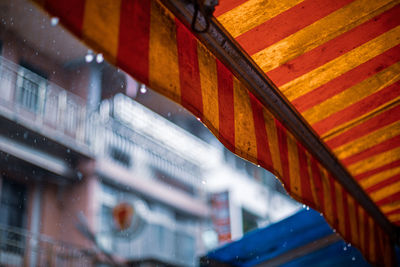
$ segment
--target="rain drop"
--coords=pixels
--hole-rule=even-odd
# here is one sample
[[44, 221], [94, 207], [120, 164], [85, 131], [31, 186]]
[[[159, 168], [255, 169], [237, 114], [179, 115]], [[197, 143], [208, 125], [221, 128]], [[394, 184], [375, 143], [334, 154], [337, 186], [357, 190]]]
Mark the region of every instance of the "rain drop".
[[145, 94], [147, 91], [146, 87], [143, 83], [140, 88], [140, 92], [143, 94]]
[[357, 260], [356, 259], [353, 255], [352, 260], [353, 261]]
[[97, 63], [102, 63], [104, 60], [104, 58], [102, 54], [100, 52], [98, 55], [97, 53], [96, 60]]
[[59, 18], [57, 17], [52, 17], [51, 20], [51, 26], [56, 26], [59, 22]]

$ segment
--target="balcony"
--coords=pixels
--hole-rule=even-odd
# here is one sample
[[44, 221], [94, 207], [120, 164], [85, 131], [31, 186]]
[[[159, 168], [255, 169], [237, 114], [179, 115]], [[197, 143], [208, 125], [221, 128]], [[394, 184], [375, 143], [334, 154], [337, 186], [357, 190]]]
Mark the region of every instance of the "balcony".
[[[78, 152], [88, 156], [90, 155], [89, 148], [89, 140], [87, 135], [88, 123], [85, 101], [35, 73], [0, 56], [0, 112], [2, 129], [2, 133], [10, 138], [18, 141], [24, 143], [24, 140], [28, 141], [47, 151], [58, 153], [62, 153], [56, 149], [64, 151], [68, 148], [74, 152]], [[56, 145], [46, 147], [46, 144], [52, 143], [53, 141]]]
[[0, 225], [0, 266], [14, 267], [27, 266], [76, 266], [94, 266], [96, 262], [96, 259], [94, 251], [84, 249], [65, 243], [57, 241], [44, 235], [36, 235], [24, 229], [16, 228], [8, 226]]

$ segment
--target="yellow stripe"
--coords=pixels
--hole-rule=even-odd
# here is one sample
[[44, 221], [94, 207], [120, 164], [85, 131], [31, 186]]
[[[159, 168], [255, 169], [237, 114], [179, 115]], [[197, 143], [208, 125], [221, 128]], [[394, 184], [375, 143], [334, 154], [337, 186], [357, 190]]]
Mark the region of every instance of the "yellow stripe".
[[384, 214], [388, 213], [392, 211], [400, 208], [400, 200], [390, 203], [384, 205], [379, 207]]
[[400, 181], [397, 182], [389, 185], [388, 185], [376, 191], [369, 194], [372, 200], [373, 200], [376, 202], [381, 200], [387, 197], [396, 193], [400, 192]]
[[274, 118], [272, 114], [268, 111], [265, 109], [263, 109], [263, 114], [266, 128], [267, 136], [268, 136], [269, 148], [271, 152], [271, 155], [274, 168], [281, 177], [282, 177], [283, 174], [282, 169], [280, 158], [279, 144], [278, 140], [277, 131]]
[[369, 232], [370, 238], [368, 243], [366, 244], [369, 245], [369, 260], [374, 263], [375, 261], [376, 263], [376, 242], [374, 232], [375, 234], [375, 224], [372, 218], [373, 217], [368, 216], [368, 220]]
[[203, 112], [205, 123], [208, 121], [211, 125], [207, 125], [217, 137], [219, 129], [219, 117], [218, 94], [218, 85], [216, 65], [216, 61], [214, 56], [200, 43], [198, 43], [198, 55], [200, 78], [202, 95], [203, 105]]
[[396, 213], [398, 214], [393, 214], [388, 216], [388, 219], [393, 222], [395, 222], [400, 221], [400, 213]]
[[85, 0], [85, 9], [82, 32], [83, 34], [83, 39], [92, 47], [97, 50], [102, 52], [108, 61], [115, 62], [118, 50], [119, 30], [120, 8], [121, 0]]
[[384, 152], [366, 159], [355, 163], [349, 166], [348, 165], [348, 169], [353, 176], [357, 175], [364, 172], [377, 168], [390, 163], [396, 160], [400, 159], [400, 148], [397, 148], [392, 150]]
[[303, 1], [304, 0], [271, 0], [267, 1], [263, 0], [249, 0], [243, 4], [219, 16], [218, 20], [233, 37], [236, 37], [257, 26], [287, 10], [294, 6]]
[[311, 125], [339, 111], [353, 104], [358, 102], [364, 98], [387, 87], [400, 80], [400, 62], [398, 62], [369, 78], [351, 87], [315, 106], [302, 113], [303, 116]]
[[249, 95], [247, 90], [240, 81], [235, 78], [233, 79], [234, 103], [235, 145], [235, 151], [238, 155], [246, 158], [250, 160], [249, 156], [253, 158], [254, 162], [257, 158], [257, 148], [255, 132], [254, 123], [250, 101]]
[[331, 189], [327, 171], [322, 167], [319, 164], [319, 167], [321, 175], [321, 181], [323, 189], [324, 199], [324, 204], [325, 218], [327, 219], [328, 223], [332, 225], [334, 224], [333, 213], [333, 207], [332, 203], [333, 199], [331, 197]]
[[339, 183], [335, 181], [334, 184], [335, 187], [336, 203], [337, 210], [339, 223], [338, 227], [340, 233], [345, 233], [345, 224], [344, 209], [342, 191], [342, 187]]
[[287, 135], [288, 157], [289, 165], [290, 185], [290, 189], [292, 193], [301, 198], [302, 197], [301, 190], [300, 169], [299, 164], [298, 151], [297, 147], [296, 140], [293, 136], [293, 135], [288, 132], [287, 131]]
[[391, 177], [400, 173], [400, 167], [395, 167], [397, 168], [392, 168], [382, 172], [378, 173], [360, 181], [360, 185], [364, 188], [368, 188], [373, 186]]
[[313, 49], [346, 32], [396, 5], [398, 1], [384, 0], [377, 1], [363, 0], [357, 0], [306, 27], [257, 53], [252, 56], [255, 61], [261, 68], [265, 72], [272, 70], [289, 61]]
[[149, 48], [149, 82], [151, 88], [168, 97], [174, 101], [180, 104], [180, 95], [179, 72], [176, 38], [176, 29], [173, 15], [167, 10], [154, 1], [151, 1], [150, 35]]
[[349, 194], [347, 194], [347, 198], [348, 208], [349, 217], [351, 233], [351, 238], [352, 242], [356, 245], [359, 245], [359, 239], [357, 225], [357, 219], [356, 208], [354, 200]]
[[312, 195], [314, 202], [318, 210], [319, 208], [320, 210], [321, 204], [318, 198], [317, 191], [313, 175], [311, 167], [311, 156], [308, 151], [306, 151], [307, 159], [307, 166], [308, 172], [310, 179], [310, 183]]
[[343, 145], [333, 150], [334, 154], [340, 159], [346, 158], [350, 156], [358, 153], [374, 146], [392, 138], [396, 136], [400, 135], [400, 122], [396, 122], [385, 127], [379, 129], [357, 139], [349, 143]]
[[364, 253], [366, 248], [365, 247], [365, 236], [366, 234], [365, 229], [366, 223], [364, 220], [364, 209], [360, 206], [358, 206], [358, 212], [359, 230], [360, 244], [361, 252]]
[[281, 90], [290, 101], [299, 97], [326, 83], [342, 74], [379, 55], [389, 49], [400, 43], [400, 26], [395, 28], [366, 43], [331, 61], [291, 81], [280, 87]]

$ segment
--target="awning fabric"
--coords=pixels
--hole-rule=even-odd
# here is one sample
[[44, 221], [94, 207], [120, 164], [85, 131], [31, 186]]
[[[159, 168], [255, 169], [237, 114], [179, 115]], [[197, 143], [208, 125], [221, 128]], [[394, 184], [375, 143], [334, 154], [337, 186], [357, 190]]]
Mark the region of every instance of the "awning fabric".
[[[398, 1], [336, 0], [274, 0], [266, 1], [222, 0], [216, 11], [217, 18], [270, 77], [321, 137], [390, 220], [399, 226], [400, 206], [400, 143], [399, 66], [398, 62], [400, 35]], [[108, 60], [151, 88], [185, 107], [201, 120], [227, 148], [244, 158], [274, 173], [283, 183], [291, 196], [323, 213], [328, 223], [340, 233], [346, 241], [358, 247], [370, 262], [389, 266], [394, 264], [393, 248], [388, 236], [372, 218], [336, 180], [305, 148], [245, 87], [173, 14], [158, 1], [122, 0], [41, 0], [37, 3], [57, 17], [70, 30], [95, 50], [104, 54]]]
[[[279, 266], [287, 267], [292, 266], [333, 266], [370, 266], [354, 246], [350, 246], [341, 239], [337, 239], [333, 242], [329, 244], [325, 243], [320, 245], [308, 253], [298, 253], [298, 257], [282, 259], [282, 256], [289, 255], [293, 255], [295, 250], [315, 243], [327, 237], [334, 235], [332, 230], [320, 214], [312, 210], [304, 209], [290, 217], [267, 227], [255, 230], [248, 233], [241, 239], [209, 252], [201, 261], [205, 267], [210, 265], [215, 266], [226, 264], [237, 267], [249, 267], [261, 264], [265, 266], [278, 265], [276, 259], [281, 258]], [[207, 262], [217, 262], [214, 264], [207, 264]]]

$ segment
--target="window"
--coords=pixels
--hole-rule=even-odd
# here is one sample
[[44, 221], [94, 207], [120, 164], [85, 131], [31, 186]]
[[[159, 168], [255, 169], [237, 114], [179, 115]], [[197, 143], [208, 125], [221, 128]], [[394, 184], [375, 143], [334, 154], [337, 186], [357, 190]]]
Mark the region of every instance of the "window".
[[46, 88], [46, 75], [42, 74], [42, 72], [36, 69], [27, 63], [21, 62], [21, 67], [18, 72], [17, 83], [17, 101], [21, 106], [29, 111], [36, 113], [43, 109], [44, 102], [45, 98]]

